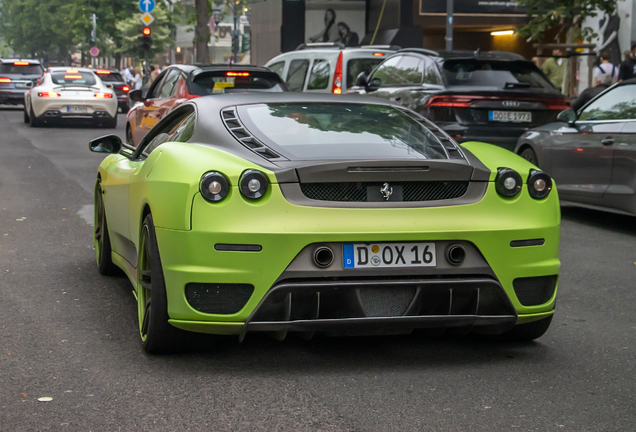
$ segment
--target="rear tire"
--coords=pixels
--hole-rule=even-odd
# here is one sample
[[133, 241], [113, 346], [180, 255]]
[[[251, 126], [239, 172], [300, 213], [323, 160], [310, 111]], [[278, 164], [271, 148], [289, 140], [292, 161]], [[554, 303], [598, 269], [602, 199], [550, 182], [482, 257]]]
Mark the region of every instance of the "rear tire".
[[28, 116], [26, 105], [23, 111], [23, 115], [24, 123], [28, 123], [30, 122], [29, 115]]
[[519, 154], [520, 156], [529, 162], [538, 167], [538, 159], [535, 152], [534, 151], [531, 147], [525, 147]]
[[29, 116], [29, 120], [30, 126], [34, 128], [36, 127], [40, 127], [42, 124], [42, 123], [35, 115], [31, 104], [30, 109]]
[[103, 275], [112, 275], [118, 272], [118, 267], [112, 263], [112, 251], [105, 211], [102, 194], [101, 181], [98, 179], [95, 190], [95, 222], [94, 237], [97, 243], [95, 247], [97, 264], [98, 264], [99, 273]]
[[144, 219], [140, 236], [138, 268], [138, 281], [137, 292], [139, 327], [143, 350], [150, 354], [159, 354], [172, 352], [179, 348], [179, 344], [184, 338], [184, 332], [171, 325], [168, 321], [169, 317], [167, 310], [167, 297], [165, 284], [152, 215], [148, 214]]
[[114, 118], [112, 119], [107, 120], [103, 125], [104, 128], [116, 128], [117, 126], [117, 122], [118, 118], [117, 117], [117, 113], [116, 113]]

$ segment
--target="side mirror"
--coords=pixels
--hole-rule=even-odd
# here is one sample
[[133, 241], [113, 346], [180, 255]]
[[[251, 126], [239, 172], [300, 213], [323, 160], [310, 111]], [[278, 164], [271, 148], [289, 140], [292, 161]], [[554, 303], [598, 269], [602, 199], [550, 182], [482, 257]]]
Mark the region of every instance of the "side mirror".
[[368, 83], [366, 87], [367, 92], [373, 92], [378, 90], [381, 86], [381, 81], [379, 78], [375, 78], [368, 82]]
[[355, 85], [361, 87], [367, 87], [367, 76], [365, 72], [363, 71], [358, 74], [358, 75], [355, 82]]
[[140, 102], [144, 100], [143, 93], [141, 89], [136, 89], [138, 90], [134, 90], [130, 91], [128, 95], [130, 100], [136, 102]]
[[562, 111], [557, 115], [557, 120], [568, 123], [569, 124], [573, 124], [577, 119], [577, 115], [575, 111], [571, 109], [566, 110]]
[[89, 144], [89, 149], [94, 152], [103, 153], [115, 154], [119, 153], [122, 147], [122, 141], [118, 136], [114, 135], [108, 135], [106, 136], [100, 137], [90, 141]]

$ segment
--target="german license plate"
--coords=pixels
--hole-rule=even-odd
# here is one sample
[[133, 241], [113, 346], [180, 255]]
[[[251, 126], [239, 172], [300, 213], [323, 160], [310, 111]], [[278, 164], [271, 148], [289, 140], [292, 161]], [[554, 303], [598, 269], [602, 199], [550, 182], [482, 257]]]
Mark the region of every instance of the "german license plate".
[[489, 121], [508, 122], [532, 122], [532, 116], [531, 112], [502, 111], [489, 111]]
[[67, 106], [66, 108], [66, 112], [71, 113], [87, 113], [88, 111], [88, 107], [82, 106]]
[[420, 267], [436, 267], [436, 252], [434, 243], [376, 243], [374, 244], [343, 244], [343, 250], [344, 268], [355, 268]]
[[18, 88], [26, 88], [30, 87], [29, 83], [23, 83], [20, 82], [16, 83], [15, 87]]

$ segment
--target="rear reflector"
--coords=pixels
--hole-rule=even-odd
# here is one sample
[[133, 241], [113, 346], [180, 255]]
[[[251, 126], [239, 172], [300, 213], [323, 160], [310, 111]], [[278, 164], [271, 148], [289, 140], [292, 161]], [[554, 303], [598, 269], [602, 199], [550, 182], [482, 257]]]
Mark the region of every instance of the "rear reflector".
[[55, 92], [42, 92], [37, 94], [40, 97], [50, 97], [54, 98], [56, 97], [60, 97], [60, 94]]
[[566, 110], [571, 108], [571, 106], [570, 101], [566, 100], [558, 100], [560, 101], [548, 102], [548, 109], [553, 110], [557, 110], [561, 111]]
[[14, 62], [14, 65], [19, 66], [27, 66], [30, 64], [27, 62], [22, 62], [18, 61], [20, 62]]
[[96, 93], [94, 96], [94, 97], [99, 98], [111, 98], [113, 97], [112, 94], [108, 93]]
[[250, 76], [250, 73], [248, 72], [228, 72], [227, 71], [226, 76], [231, 77], [245, 77]]
[[108, 70], [97, 70], [96, 73], [102, 75], [108, 75], [112, 73]]
[[65, 75], [64, 78], [67, 79], [82, 79], [82, 75]]
[[11, 81], [11, 79], [9, 78], [0, 78], [0, 83], [10, 83]]

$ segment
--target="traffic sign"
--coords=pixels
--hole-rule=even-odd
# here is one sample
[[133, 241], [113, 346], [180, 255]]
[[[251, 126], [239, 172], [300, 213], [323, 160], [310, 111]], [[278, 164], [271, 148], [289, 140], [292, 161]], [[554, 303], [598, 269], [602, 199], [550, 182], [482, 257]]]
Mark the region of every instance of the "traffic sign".
[[149, 13], [144, 13], [140, 18], [142, 23], [146, 25], [150, 25], [154, 20], [154, 17]]
[[147, 13], [152, 12], [155, 8], [155, 1], [153, 0], [139, 0], [139, 8], [141, 12]]
[[89, 51], [90, 55], [94, 57], [98, 56], [100, 52], [98, 48], [96, 47], [91, 47]]

